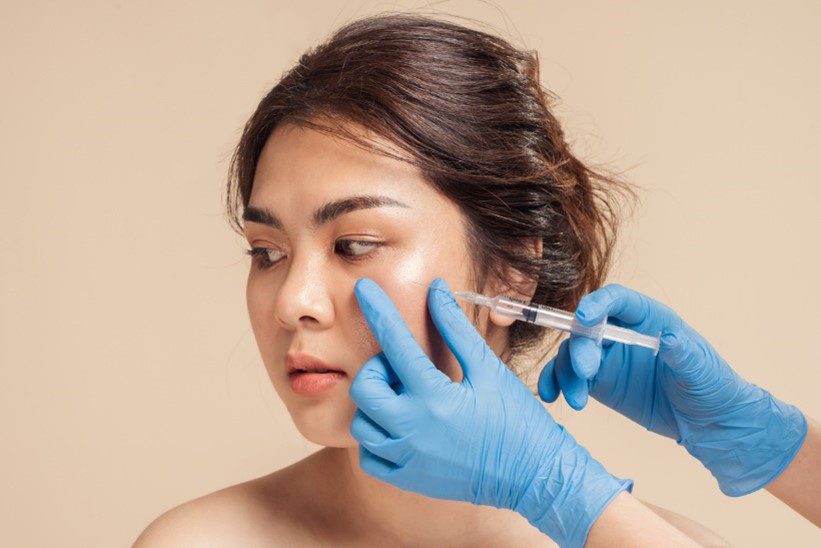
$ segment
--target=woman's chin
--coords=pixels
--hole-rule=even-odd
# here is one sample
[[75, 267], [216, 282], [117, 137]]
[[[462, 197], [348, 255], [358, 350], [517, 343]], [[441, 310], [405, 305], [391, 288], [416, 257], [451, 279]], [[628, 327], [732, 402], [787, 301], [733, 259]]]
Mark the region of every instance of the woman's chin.
[[344, 448], [352, 448], [358, 446], [357, 441], [346, 431], [313, 428], [309, 429], [298, 428], [300, 432], [308, 441], [325, 447]]
[[319, 405], [315, 405], [310, 407], [291, 410], [291, 416], [300, 434], [310, 442], [327, 447], [333, 447], [346, 448], [355, 447], [359, 445], [350, 433], [350, 427], [356, 408], [350, 400], [347, 405], [333, 405], [329, 402]]

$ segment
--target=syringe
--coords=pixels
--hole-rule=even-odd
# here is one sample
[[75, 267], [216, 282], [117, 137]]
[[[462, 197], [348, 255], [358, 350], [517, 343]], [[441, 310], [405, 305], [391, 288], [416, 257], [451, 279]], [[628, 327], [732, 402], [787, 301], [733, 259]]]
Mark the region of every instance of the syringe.
[[499, 314], [542, 326], [594, 339], [599, 345], [603, 339], [626, 344], [635, 345], [652, 349], [657, 356], [659, 350], [660, 340], [659, 336], [652, 336], [643, 334], [630, 329], [607, 323], [607, 318], [593, 326], [586, 326], [576, 321], [575, 314], [563, 310], [502, 295], [491, 297], [468, 291], [453, 291], [454, 295], [477, 305], [487, 307]]

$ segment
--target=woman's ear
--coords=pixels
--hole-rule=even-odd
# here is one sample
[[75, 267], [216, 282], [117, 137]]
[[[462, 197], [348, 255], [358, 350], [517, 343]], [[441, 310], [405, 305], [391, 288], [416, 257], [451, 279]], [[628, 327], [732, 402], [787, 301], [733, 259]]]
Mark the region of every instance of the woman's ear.
[[[488, 296], [493, 297], [499, 294], [503, 294], [526, 301], [531, 301], [538, 285], [538, 280], [534, 279], [528, 279], [521, 271], [511, 268], [505, 270], [505, 280], [494, 279], [488, 285], [488, 289], [484, 291]], [[495, 312], [491, 311], [489, 315], [489, 319], [492, 324], [501, 327], [509, 327], [516, 319], [511, 317], [502, 315]], [[529, 248], [535, 257], [541, 257], [542, 251], [542, 241], [540, 237], [536, 237], [531, 240]]]

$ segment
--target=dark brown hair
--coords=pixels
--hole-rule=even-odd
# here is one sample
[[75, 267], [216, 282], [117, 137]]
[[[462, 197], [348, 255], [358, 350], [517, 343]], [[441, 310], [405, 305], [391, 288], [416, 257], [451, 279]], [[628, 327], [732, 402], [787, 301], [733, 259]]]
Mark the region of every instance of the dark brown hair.
[[[585, 165], [571, 153], [560, 124], [550, 110], [558, 98], [540, 84], [538, 52], [518, 49], [500, 37], [432, 17], [405, 13], [386, 13], [355, 20], [336, 31], [327, 41], [307, 51], [264, 97], [248, 121], [231, 160], [226, 204], [233, 227], [242, 233], [241, 214], [250, 199], [255, 168], [265, 142], [277, 125], [287, 122], [338, 135], [366, 149], [415, 164], [430, 183], [460, 207], [466, 221], [476, 287], [480, 292], [490, 275], [510, 284], [510, 267], [538, 283], [532, 300], [572, 311], [582, 296], [604, 283], [620, 220], [618, 197], [635, 195], [625, 182]], [[509, 329], [510, 359], [544, 341], [544, 328], [517, 321]], [[352, 122], [396, 145], [410, 157], [402, 157], [346, 128]], [[543, 249], [538, 257], [528, 243], [541, 237]]]

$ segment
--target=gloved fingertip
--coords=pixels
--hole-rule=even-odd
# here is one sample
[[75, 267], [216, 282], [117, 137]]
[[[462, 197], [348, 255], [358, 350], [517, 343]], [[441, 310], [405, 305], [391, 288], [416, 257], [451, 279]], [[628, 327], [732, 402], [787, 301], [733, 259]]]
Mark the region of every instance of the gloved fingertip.
[[667, 366], [680, 378], [686, 380], [690, 380], [692, 375], [699, 370], [703, 362], [703, 352], [695, 342], [684, 332], [679, 331], [664, 333], [661, 338], [661, 345], [659, 354]]
[[365, 291], [372, 288], [376, 283], [372, 279], [365, 277], [357, 279], [355, 283], [354, 288], [355, 294], [358, 296], [362, 295], [364, 290]]
[[603, 305], [596, 301], [583, 299], [579, 304], [576, 311], [576, 318], [584, 325], [591, 326], [601, 322], [606, 311]]
[[583, 390], [565, 391], [565, 398], [570, 407], [577, 411], [579, 411], [585, 407], [588, 401], [588, 393], [586, 389]]
[[550, 390], [540, 389], [539, 392], [540, 398], [546, 403], [554, 403], [558, 399], [559, 395], [559, 390]]
[[686, 341], [683, 334], [675, 331], [664, 331], [660, 338], [660, 345], [659, 354], [671, 368], [676, 369], [686, 354]]
[[661, 344], [667, 347], [670, 348], [677, 346], [680, 342], [680, 338], [673, 332], [665, 332], [661, 337]]
[[430, 287], [438, 290], [442, 290], [450, 293], [450, 288], [446, 281], [442, 277], [438, 277], [431, 282]]
[[360, 308], [365, 316], [367, 317], [373, 313], [374, 309], [374, 300], [375, 292], [381, 290], [381, 289], [375, 281], [369, 278], [359, 278], [354, 285], [354, 293]]
[[594, 340], [584, 337], [570, 336], [569, 353], [572, 367], [577, 376], [584, 380], [588, 380], [595, 376], [599, 369], [601, 358], [601, 350]]
[[582, 410], [588, 404], [589, 400], [588, 394], [588, 390], [585, 390], [582, 394], [580, 398], [577, 400], [578, 406], [576, 409], [578, 411]]
[[460, 308], [448, 285], [444, 279], [440, 277], [435, 279], [429, 286], [428, 295], [428, 300], [429, 308], [434, 307], [445, 309], [449, 309], [453, 311], [452, 307]]
[[554, 371], [555, 361], [555, 356], [545, 365], [540, 374], [537, 387], [540, 398], [547, 403], [551, 403], [555, 402], [559, 395], [559, 390]]

